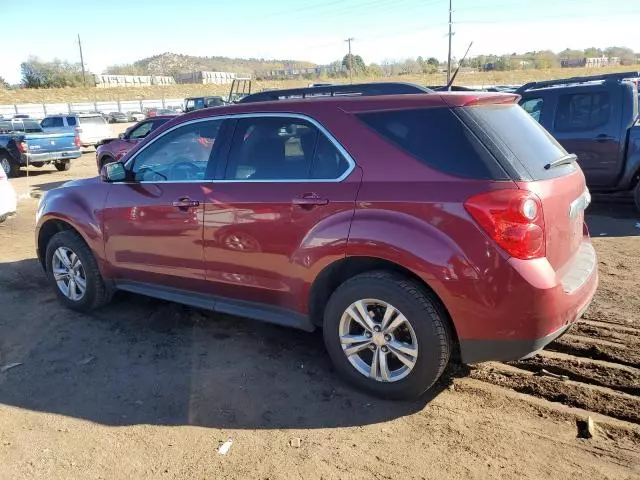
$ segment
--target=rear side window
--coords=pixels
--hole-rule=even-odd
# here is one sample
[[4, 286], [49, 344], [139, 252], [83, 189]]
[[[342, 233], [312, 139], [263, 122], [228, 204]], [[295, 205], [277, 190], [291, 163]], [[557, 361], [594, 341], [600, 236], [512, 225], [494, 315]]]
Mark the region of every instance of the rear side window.
[[43, 120], [41, 124], [43, 128], [48, 128], [63, 127], [63, 121], [62, 117], [48, 117]]
[[609, 122], [611, 111], [610, 95], [607, 91], [576, 94], [560, 95], [554, 125], [555, 131], [560, 132], [568, 132], [589, 131], [605, 125]]
[[79, 121], [81, 125], [105, 125], [105, 120], [100, 116], [91, 116], [89, 117], [81, 117], [80, 116]]
[[470, 107], [463, 108], [461, 113], [467, 122], [474, 123], [481, 133], [483, 140], [498, 159], [512, 169], [516, 175], [516, 179], [524, 179], [539, 180], [561, 176], [573, 171], [575, 163], [545, 171], [544, 166], [566, 155], [566, 151], [548, 132], [520, 107], [514, 104], [500, 105], [496, 104]]
[[225, 178], [230, 180], [253, 181], [271, 180], [275, 181], [290, 180], [337, 180], [349, 169], [349, 163], [328, 138], [312, 124], [304, 120], [284, 117], [254, 117], [239, 120], [236, 127], [226, 170]]
[[68, 126], [77, 126], [76, 117], [70, 116], [69, 117], [65, 117], [67, 118], [67, 122]]
[[30, 121], [28, 120], [23, 122], [23, 131], [26, 133], [37, 133], [42, 132], [42, 129], [40, 124], [34, 121]]
[[470, 129], [448, 108], [422, 109], [389, 111], [361, 114], [357, 116], [366, 124], [387, 139], [406, 151], [418, 160], [439, 171], [457, 176], [478, 179], [505, 179], [506, 175], [504, 171]]

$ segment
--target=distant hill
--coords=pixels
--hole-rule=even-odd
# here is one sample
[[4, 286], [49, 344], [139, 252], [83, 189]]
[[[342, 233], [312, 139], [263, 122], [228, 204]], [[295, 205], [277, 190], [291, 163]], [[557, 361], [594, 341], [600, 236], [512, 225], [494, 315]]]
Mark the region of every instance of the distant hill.
[[285, 60], [268, 60], [251, 58], [247, 59], [222, 57], [218, 56], [206, 57], [193, 56], [170, 53], [164, 53], [159, 55], [142, 59], [127, 65], [117, 65], [108, 67], [104, 73], [109, 74], [154, 75], [166, 75], [173, 76], [179, 73], [197, 71], [221, 71], [239, 73], [252, 73], [268, 70], [291, 68], [308, 68], [316, 65], [308, 61]]

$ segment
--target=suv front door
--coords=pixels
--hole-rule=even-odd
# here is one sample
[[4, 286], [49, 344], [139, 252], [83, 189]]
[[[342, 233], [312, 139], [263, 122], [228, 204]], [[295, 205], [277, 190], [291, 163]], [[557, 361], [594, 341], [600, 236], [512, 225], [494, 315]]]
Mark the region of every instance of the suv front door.
[[225, 168], [219, 171], [205, 208], [204, 246], [210, 292], [234, 301], [218, 300], [216, 310], [242, 314], [244, 308], [259, 309], [261, 319], [285, 324], [290, 316], [279, 314], [277, 309], [265, 309], [264, 304], [296, 311], [306, 304], [306, 290], [319, 271], [330, 262], [345, 257], [348, 231], [362, 174], [341, 146], [316, 122], [300, 116], [283, 114], [279, 115], [252, 115], [237, 120]]
[[205, 276], [202, 242], [204, 205], [207, 192], [211, 189], [211, 180], [216, 157], [215, 140], [223, 124], [223, 120], [201, 119], [170, 129], [146, 145], [127, 162], [128, 181], [111, 185], [105, 206], [104, 219], [105, 252], [117, 282], [139, 282], [150, 285], [157, 285], [197, 292], [203, 290]]

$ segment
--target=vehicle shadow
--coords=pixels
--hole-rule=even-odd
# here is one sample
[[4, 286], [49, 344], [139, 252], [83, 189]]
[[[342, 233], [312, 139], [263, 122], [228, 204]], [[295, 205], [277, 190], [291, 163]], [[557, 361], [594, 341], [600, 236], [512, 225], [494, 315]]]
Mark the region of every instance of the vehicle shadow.
[[31, 187], [33, 192], [46, 192], [52, 190], [61, 186], [70, 181], [70, 179], [65, 179], [65, 180], [49, 182], [47, 183], [35, 184]]
[[[61, 306], [34, 258], [17, 262], [0, 264], [0, 304], [3, 310], [0, 319], [0, 403], [34, 411], [55, 413], [109, 425], [151, 424], [166, 425], [195, 425], [209, 427], [251, 429], [289, 428], [324, 428], [373, 424], [412, 414], [421, 410], [450, 383], [450, 376], [461, 369], [453, 368], [428, 394], [414, 401], [393, 402], [381, 400], [356, 391], [337, 378], [323, 346], [321, 334], [310, 334], [233, 317], [204, 312], [169, 303], [127, 294], [117, 294], [112, 304], [95, 314], [85, 315], [70, 311]], [[2, 368], [14, 363], [21, 364], [2, 372]]]
[[628, 201], [624, 199], [615, 199], [594, 197], [592, 204], [588, 207], [585, 217], [589, 230], [591, 236], [595, 238], [604, 237], [617, 237], [640, 236], [640, 214], [636, 210], [633, 201]]

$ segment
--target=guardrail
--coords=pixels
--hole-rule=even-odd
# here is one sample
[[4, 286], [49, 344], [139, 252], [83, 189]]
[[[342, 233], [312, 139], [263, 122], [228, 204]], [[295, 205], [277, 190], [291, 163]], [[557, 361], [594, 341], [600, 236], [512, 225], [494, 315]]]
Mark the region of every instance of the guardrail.
[[111, 101], [80, 102], [64, 103], [46, 103], [38, 104], [34, 103], [26, 104], [0, 105], [0, 115], [6, 118], [10, 118], [17, 114], [26, 114], [33, 118], [40, 119], [48, 115], [59, 114], [79, 113], [93, 111], [108, 113], [113, 112], [121, 112], [125, 113], [135, 111], [142, 111], [148, 108], [162, 108], [183, 106], [183, 99], [153, 99], [149, 100]]

